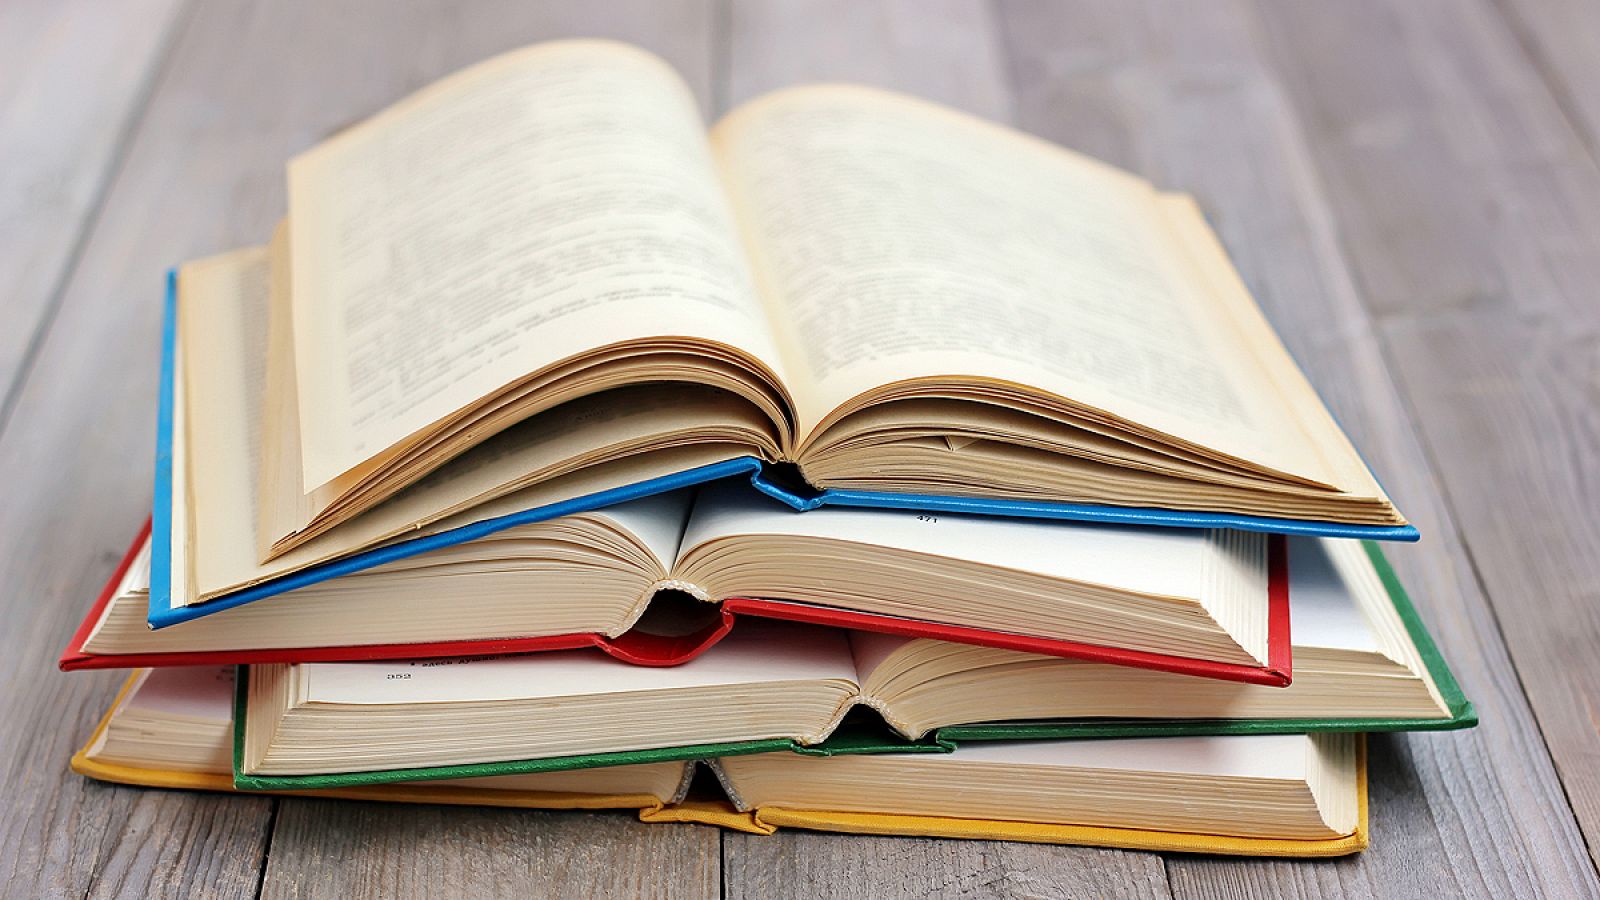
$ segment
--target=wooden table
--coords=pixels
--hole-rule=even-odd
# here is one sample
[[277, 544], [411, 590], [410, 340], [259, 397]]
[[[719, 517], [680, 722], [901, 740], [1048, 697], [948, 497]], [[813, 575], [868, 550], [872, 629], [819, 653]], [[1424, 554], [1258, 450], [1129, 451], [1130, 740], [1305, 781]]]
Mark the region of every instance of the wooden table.
[[[0, 826], [0, 879], [8, 896], [349, 896], [434, 893], [601, 896], [1173, 895], [1596, 896], [1600, 802], [1600, 5], [1578, 0], [1096, 3], [929, 0], [332, 3], [229, 0], [8, 0], [0, 4]], [[651, 47], [682, 71], [710, 117], [753, 94], [800, 80], [874, 82], [930, 97], [1076, 147], [1198, 196], [1271, 318], [1425, 541], [1391, 554], [1483, 718], [1475, 732], [1373, 738], [1373, 848], [1355, 859], [1315, 863], [1242, 861], [1042, 846], [788, 833], [762, 839], [695, 826], [645, 826], [622, 814], [545, 814], [122, 789], [84, 781], [65, 768], [120, 680], [115, 673], [60, 675], [53, 660], [149, 506], [159, 288], [169, 264], [264, 239], [283, 210], [286, 156], [449, 71], [515, 45], [571, 35], [609, 35]]]

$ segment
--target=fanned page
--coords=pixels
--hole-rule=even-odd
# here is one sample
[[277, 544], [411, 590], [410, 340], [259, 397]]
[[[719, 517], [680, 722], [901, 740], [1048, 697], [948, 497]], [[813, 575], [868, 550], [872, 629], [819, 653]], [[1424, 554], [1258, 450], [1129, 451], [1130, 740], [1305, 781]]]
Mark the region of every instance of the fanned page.
[[[573, 463], [602, 459], [606, 451], [635, 445], [641, 435], [670, 436], [688, 429], [703, 435], [736, 431], [751, 418], [723, 392], [699, 386], [648, 385], [611, 392], [609, 405], [587, 397], [559, 407], [527, 426], [507, 430], [441, 468], [391, 501], [265, 563], [258, 554], [263, 525], [256, 515], [256, 505], [271, 506], [278, 498], [272, 477], [263, 477], [263, 441], [284, 419], [284, 409], [264, 408], [270, 395], [265, 383], [268, 323], [283, 328], [286, 309], [272, 304], [267, 250], [251, 248], [187, 264], [179, 275], [179, 410], [185, 426], [174, 433], [174, 524], [170, 604], [186, 606], [373, 545], [402, 534], [419, 534], [619, 486], [705, 464], [735, 451], [716, 443], [671, 448], [604, 464], [583, 466]], [[535, 476], [546, 476], [539, 484], [521, 488]]]
[[[922, 514], [910, 511], [829, 507], [801, 514], [735, 484], [718, 484], [701, 489], [695, 501], [679, 555], [721, 539], [737, 540], [749, 535], [786, 535], [821, 538], [971, 562], [990, 568], [1024, 572], [1157, 597], [1195, 597], [1205, 583], [1207, 558], [1214, 549], [1205, 530], [1103, 526], [1002, 517]], [[796, 580], [805, 580], [807, 573], [795, 572]]]
[[[782, 320], [790, 377], [809, 387], [798, 397], [803, 471], [809, 456], [842, 414], [924, 381], [965, 386], [1000, 403], [1039, 413], [1025, 398], [1043, 393], [1061, 400], [1075, 427], [1100, 432], [1078, 436], [1079, 455], [1094, 461], [1107, 434], [1123, 445], [1123, 471], [1159, 464], [1178, 471], [1271, 477], [1278, 485], [1382, 498], [1380, 490], [1262, 320], [1217, 248], [1192, 234], [1198, 218], [1191, 204], [1173, 202], [1142, 180], [1086, 157], [934, 105], [865, 88], [820, 85], [777, 92], [736, 109], [713, 130], [713, 144], [762, 286]], [[909, 439], [952, 432], [970, 418], [977, 435], [1003, 428], [1017, 444], [1040, 446], [1026, 423], [993, 422], [994, 410], [946, 403], [937, 413], [884, 422]]]
[[[712, 650], [678, 667], [637, 667], [594, 652], [574, 651], [496, 658], [369, 664], [358, 663], [252, 667], [241, 769], [250, 774], [283, 775], [411, 769], [736, 742], [793, 739], [816, 743], [834, 726], [857, 693], [847, 633], [762, 623], [719, 642]], [[418, 740], [418, 735], [452, 733], [450, 741]]]
[[[446, 79], [291, 161], [289, 169], [294, 345], [299, 397], [300, 445], [304, 491], [364, 472], [415, 445], [437, 427], [534, 376], [632, 342], [651, 342], [656, 349], [703, 349], [781, 377], [783, 368], [766, 311], [754, 288], [715, 170], [695, 100], [672, 69], [644, 51], [606, 42], [576, 41], [541, 45], [495, 58]], [[692, 371], [654, 380], [698, 380]]]
[[1361, 787], [1357, 767], [1357, 739], [1352, 735], [1276, 735], [1228, 737], [1029, 742], [963, 746], [951, 754], [859, 755], [821, 758], [782, 753], [724, 757], [718, 765], [740, 807], [821, 810], [810, 818], [825, 823], [832, 813], [884, 813], [957, 817], [978, 822], [994, 818], [1268, 838], [1329, 839], [1350, 834], [1360, 826]]
[[752, 623], [704, 654], [680, 666], [657, 668], [630, 665], [586, 649], [519, 656], [450, 659], [411, 662], [313, 663], [300, 665], [308, 701], [358, 705], [382, 705], [402, 703], [460, 703], [587, 696], [664, 690], [829, 680], [856, 683], [848, 633], [788, 624]]
[[1161, 727], [1231, 719], [1247, 728], [1261, 725], [1248, 720], [1317, 720], [1323, 728], [1341, 719], [1447, 722], [1453, 716], [1388, 597], [1365, 582], [1376, 574], [1356, 541], [1289, 537], [1290, 614], [1293, 625], [1294, 680], [1288, 687], [1229, 682], [1079, 660], [1051, 659], [1014, 651], [860, 632], [852, 634], [852, 650], [864, 695], [893, 713], [893, 724], [908, 736], [973, 721], [1073, 719], [1094, 728], [1093, 717], [1139, 720]]
[[[92, 777], [139, 783], [138, 776], [182, 772], [232, 778], [233, 737], [234, 667], [196, 666], [135, 671], [121, 699], [82, 754], [89, 762], [129, 767], [127, 772], [88, 771]], [[519, 775], [437, 780], [421, 786], [425, 790], [442, 789], [441, 793], [417, 798], [449, 803], [451, 787], [482, 791], [623, 794], [648, 794], [665, 801], [674, 796], [685, 777], [684, 763], [669, 762]], [[172, 787], [171, 780], [157, 777], [153, 783]], [[216, 788], [209, 782], [183, 786]], [[394, 799], [379, 792], [370, 799]]]
[[704, 487], [697, 496], [672, 573], [713, 598], [750, 597], [1228, 663], [1261, 668], [1268, 658], [1268, 587], [1265, 537], [1228, 530], [1115, 527], [1019, 518], [834, 507], [799, 513], [731, 483]]
[[84, 750], [88, 758], [186, 772], [226, 772], [230, 768], [233, 742], [229, 725], [234, 689], [234, 667], [202, 666], [136, 672], [107, 723]]

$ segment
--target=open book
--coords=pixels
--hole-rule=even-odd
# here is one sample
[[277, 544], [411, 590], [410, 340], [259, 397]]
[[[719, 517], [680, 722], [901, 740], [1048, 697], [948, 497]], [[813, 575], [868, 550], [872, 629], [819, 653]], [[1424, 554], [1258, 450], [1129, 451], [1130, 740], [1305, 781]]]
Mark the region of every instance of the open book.
[[[648, 762], [581, 769], [371, 785], [348, 784], [296, 793], [375, 800], [570, 809], [636, 809], [644, 821], [699, 822], [763, 834], [785, 826], [850, 832], [1020, 840], [1195, 852], [1320, 856], [1357, 852], [1367, 844], [1364, 752], [1358, 735], [1281, 735], [1219, 738], [1026, 742], [975, 745], [940, 755], [913, 754], [806, 756], [788, 751], [677, 762]], [[199, 667], [136, 672], [71, 765], [82, 774], [115, 783], [232, 791], [231, 670]], [[715, 797], [694, 787], [694, 772], [703, 765], [716, 775]]]
[[[446, 78], [290, 161], [288, 219], [272, 254], [270, 280], [286, 306], [283, 330], [273, 328], [257, 550], [270, 560], [366, 513], [496, 436], [532, 426], [496, 451], [497, 494], [601, 467], [630, 484], [683, 469], [685, 458], [713, 461], [745, 456], [791, 464], [813, 488], [1189, 511], [1395, 529], [1406, 525], [1262, 318], [1194, 202], [1089, 158], [931, 104], [867, 88], [830, 86], [789, 89], [741, 105], [707, 133], [685, 84], [657, 58], [615, 42], [577, 41], [540, 45], [498, 57]], [[457, 505], [484, 496], [476, 485], [453, 492]], [[639, 393], [668, 384], [684, 401]]]
[[518, 526], [154, 631], [145, 626], [150, 568], [148, 545], [130, 562], [82, 641], [83, 652], [106, 656], [178, 655], [140, 662], [182, 664], [199, 652], [227, 662], [411, 657], [600, 645], [622, 658], [657, 666], [681, 661], [728, 631], [735, 615], [754, 615], [928, 636], [1217, 677], [1282, 684], [1290, 679], [1284, 539], [1240, 531], [1098, 526], [993, 517], [839, 508], [797, 513], [735, 484], [724, 483]]
[[1337, 646], [1321, 649], [1313, 675], [1287, 688], [1234, 684], [873, 633], [826, 630], [791, 623], [751, 622], [686, 665], [662, 670], [630, 666], [588, 650], [510, 657], [397, 662], [258, 665], [249, 668], [249, 691], [241, 692], [240, 769], [251, 778], [363, 772], [369, 780], [410, 780], [482, 765], [499, 774], [634, 761], [647, 751], [654, 758], [683, 758], [715, 750], [720, 755], [844, 743], [857, 748], [947, 750], [957, 741], [1022, 737], [1143, 734], [1154, 728], [1190, 734], [1462, 727], [1472, 724], [1471, 712], [1445, 668], [1403, 642], [1374, 653], [1332, 610], [1313, 605], [1306, 616], [1332, 628]]

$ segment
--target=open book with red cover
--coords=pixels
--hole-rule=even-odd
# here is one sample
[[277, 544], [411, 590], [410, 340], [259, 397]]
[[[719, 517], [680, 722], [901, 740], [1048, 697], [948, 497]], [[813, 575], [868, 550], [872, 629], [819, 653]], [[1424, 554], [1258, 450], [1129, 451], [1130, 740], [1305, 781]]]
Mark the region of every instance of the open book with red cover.
[[492, 654], [598, 646], [613, 656], [642, 665], [680, 664], [722, 638], [741, 617], [757, 616], [941, 640], [1277, 686], [1290, 682], [1289, 589], [1285, 538], [1227, 530], [1110, 527], [894, 510], [824, 509], [801, 513], [776, 505], [735, 481], [526, 525], [329, 580], [159, 630], [145, 626], [151, 558], [143, 533], [90, 612], [61, 665], [68, 668], [385, 659]]

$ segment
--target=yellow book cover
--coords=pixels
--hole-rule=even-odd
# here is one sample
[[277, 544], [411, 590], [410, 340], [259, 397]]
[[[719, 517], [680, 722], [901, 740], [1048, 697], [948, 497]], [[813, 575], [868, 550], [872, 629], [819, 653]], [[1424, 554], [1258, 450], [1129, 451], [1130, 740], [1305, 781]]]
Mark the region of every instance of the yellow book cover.
[[[765, 806], [742, 812], [727, 800], [682, 797], [686, 784], [667, 802], [654, 793], [617, 793], [523, 789], [487, 785], [496, 779], [466, 779], [434, 783], [420, 782], [270, 793], [393, 802], [511, 807], [537, 809], [634, 810], [642, 821], [704, 824], [767, 835], [783, 827], [850, 833], [1036, 842], [1144, 850], [1288, 857], [1333, 857], [1358, 852], [1368, 845], [1367, 774], [1365, 744], [1357, 741], [1357, 824], [1353, 833], [1341, 837], [1315, 840], [1252, 838], [1139, 829], [915, 815], [795, 809]], [[108, 726], [140, 678], [137, 672], [123, 687], [84, 747], [72, 757], [71, 768], [81, 775], [107, 782], [162, 788], [235, 792], [231, 773], [129, 765], [97, 758], [96, 748], [103, 746]]]

